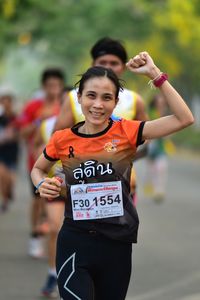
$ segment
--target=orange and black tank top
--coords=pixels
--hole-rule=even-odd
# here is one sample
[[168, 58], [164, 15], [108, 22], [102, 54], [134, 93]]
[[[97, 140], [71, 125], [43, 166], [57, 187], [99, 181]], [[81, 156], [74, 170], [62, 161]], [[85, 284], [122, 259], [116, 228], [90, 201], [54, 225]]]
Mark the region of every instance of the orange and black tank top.
[[[130, 178], [132, 163], [137, 147], [143, 143], [142, 138], [142, 134], [144, 122], [121, 119], [117, 121], [110, 120], [108, 127], [103, 131], [96, 134], [88, 135], [79, 133], [78, 129], [85, 122], [80, 122], [70, 129], [56, 131], [51, 138], [44, 151], [44, 155], [48, 160], [53, 161], [61, 160], [66, 179], [67, 199], [65, 207], [65, 217], [69, 225], [81, 230], [94, 230], [110, 238], [127, 242], [137, 242], [137, 234], [139, 221], [136, 209], [133, 204], [130, 194]], [[72, 201], [72, 195], [71, 190], [76, 185], [88, 186], [88, 184], [94, 187], [98, 183], [102, 183], [102, 186], [107, 189], [110, 182], [114, 183], [116, 182], [120, 183], [123, 206], [123, 214], [119, 216], [114, 216], [103, 218], [78, 220], [74, 219], [74, 211]], [[99, 193], [97, 188], [97, 194]]]

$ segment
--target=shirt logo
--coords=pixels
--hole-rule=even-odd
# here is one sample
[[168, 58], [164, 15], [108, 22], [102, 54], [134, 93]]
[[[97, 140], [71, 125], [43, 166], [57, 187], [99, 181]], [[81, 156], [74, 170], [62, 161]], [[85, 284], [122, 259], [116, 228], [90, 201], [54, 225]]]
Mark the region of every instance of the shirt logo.
[[75, 180], [76, 179], [81, 180], [87, 178], [97, 177], [97, 175], [103, 176], [108, 175], [110, 175], [114, 173], [114, 169], [112, 168], [112, 164], [113, 163], [109, 162], [106, 164], [102, 163], [98, 163], [98, 161], [93, 160], [89, 160], [79, 165], [81, 166], [73, 170]]
[[111, 142], [109, 142], [104, 145], [104, 150], [106, 150], [108, 152], [115, 152], [117, 150], [117, 146], [116, 142], [119, 142], [119, 140], [114, 140]]

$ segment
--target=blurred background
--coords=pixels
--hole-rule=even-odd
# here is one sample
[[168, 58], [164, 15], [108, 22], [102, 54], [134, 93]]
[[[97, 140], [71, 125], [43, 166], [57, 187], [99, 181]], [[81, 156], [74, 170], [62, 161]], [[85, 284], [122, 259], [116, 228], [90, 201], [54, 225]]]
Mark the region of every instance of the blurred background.
[[[77, 75], [90, 66], [91, 61], [89, 51], [94, 42], [101, 37], [108, 36], [123, 41], [130, 57], [134, 55], [139, 51], [147, 50], [153, 57], [160, 68], [170, 74], [170, 80], [185, 97], [196, 116], [196, 129], [200, 128], [200, 101], [199, 97], [200, 89], [200, 74], [199, 70], [200, 60], [200, 2], [196, 0], [139, 0], [108, 0], [47, 0], [43, 1], [35, 0], [0, 0], [0, 85], [12, 86], [18, 97], [18, 105], [27, 100], [39, 86], [40, 73], [45, 67], [54, 66], [61, 66], [66, 72], [68, 85], [73, 85], [77, 80]], [[127, 71], [125, 78], [128, 87], [138, 91], [148, 101], [151, 92], [144, 78], [135, 76], [134, 80], [130, 79]], [[199, 135], [190, 127], [178, 136], [178, 142], [199, 150], [200, 146]], [[184, 139], [187, 134], [187, 145]]]
[[[130, 58], [144, 49], [150, 53], [161, 70], [168, 73], [170, 81], [184, 97], [195, 117], [194, 125], [172, 136], [168, 145], [169, 163], [169, 179], [167, 185], [166, 201], [160, 206], [150, 201], [144, 202], [144, 192], [139, 189], [138, 211], [141, 217], [140, 242], [136, 249], [136, 272], [135, 283], [131, 282], [127, 300], [199, 300], [200, 260], [198, 256], [200, 244], [199, 233], [199, 211], [200, 145], [200, 6], [200, 0], [55, 0], [0, 0], [0, 89], [10, 89], [15, 96], [16, 110], [20, 112], [25, 103], [40, 90], [40, 74], [46, 67], [61, 67], [65, 72], [68, 86], [73, 86], [83, 71], [90, 66], [91, 60], [89, 50], [100, 37], [108, 36], [122, 41]], [[28, 221], [24, 217], [27, 213], [29, 204], [26, 198], [30, 193], [23, 163], [19, 168], [16, 196], [17, 200], [8, 215], [0, 215], [0, 262], [1, 266], [0, 299], [4, 300], [21, 299], [31, 300], [38, 299], [37, 295], [45, 273], [46, 263], [36, 262], [27, 258], [26, 247]], [[126, 86], [140, 93], [148, 104], [155, 91], [149, 88], [147, 79], [126, 72], [124, 76]], [[144, 181], [145, 161], [136, 163], [139, 183]], [[24, 283], [28, 273], [30, 278], [24, 289]], [[10, 284], [6, 278], [10, 278], [13, 289], [9, 289]], [[12, 239], [16, 243], [14, 248], [11, 243]], [[21, 158], [25, 155], [22, 148]]]

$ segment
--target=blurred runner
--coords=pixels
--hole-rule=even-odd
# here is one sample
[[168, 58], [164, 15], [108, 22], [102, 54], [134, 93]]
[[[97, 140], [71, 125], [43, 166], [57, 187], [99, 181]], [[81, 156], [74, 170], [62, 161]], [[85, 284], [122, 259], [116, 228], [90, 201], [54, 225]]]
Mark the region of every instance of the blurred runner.
[[[168, 154], [172, 153], [173, 145], [169, 138], [164, 138], [163, 137], [150, 141], [147, 154], [146, 163], [146, 167], [145, 178], [144, 191], [145, 195], [153, 199], [158, 203], [165, 199], [166, 188], [168, 173]], [[165, 116], [168, 108], [164, 99], [161, 94], [156, 94], [152, 99], [149, 104], [149, 115], [152, 120]]]
[[0, 91], [0, 197], [2, 198], [1, 207], [1, 211], [4, 212], [8, 209], [9, 203], [13, 200], [14, 194], [16, 175], [16, 171], [18, 163], [19, 138], [18, 132], [14, 126], [14, 123], [16, 118], [16, 114], [13, 106], [14, 96], [12, 92], [8, 90], [4, 90]]
[[[52, 201], [47, 200], [49, 199], [45, 199], [45, 206], [47, 214], [48, 234], [48, 272], [46, 280], [44, 285], [41, 291], [42, 295], [48, 297], [57, 297], [57, 278], [55, 265], [56, 249], [57, 236], [63, 221], [64, 213], [64, 205], [66, 198], [65, 194]], [[45, 146], [49, 140], [51, 136], [56, 120], [56, 115], [45, 120], [43, 120], [35, 138], [35, 145], [38, 150], [38, 154], [41, 154]], [[48, 175], [51, 177], [55, 176], [59, 176], [64, 182], [64, 174], [62, 170], [61, 162], [58, 162], [51, 170]]]
[[[18, 119], [18, 123], [17, 123], [20, 128], [21, 134], [24, 139], [26, 143], [28, 155], [28, 163], [27, 167], [29, 176], [35, 161], [35, 153], [37, 150], [34, 146], [34, 138], [37, 131], [41, 124], [42, 120], [46, 119], [50, 117], [58, 114], [60, 110], [60, 106], [64, 85], [65, 80], [63, 71], [57, 68], [51, 68], [46, 70], [42, 73], [41, 80], [41, 85], [44, 92], [45, 97], [30, 100], [25, 106], [21, 115]], [[32, 194], [31, 213], [31, 230], [29, 244], [29, 255], [36, 258], [39, 258], [44, 256], [43, 242], [41, 238], [43, 234], [43, 228], [41, 228], [41, 224], [44, 213], [44, 203], [40, 199], [39, 195], [35, 193], [35, 189], [33, 185], [31, 185]]]
[[[62, 193], [62, 196], [58, 197], [56, 200], [52, 201], [45, 199], [45, 208], [47, 216], [47, 220], [48, 232], [47, 236], [48, 238], [47, 248], [48, 262], [48, 271], [44, 286], [42, 287], [41, 294], [44, 296], [52, 298], [56, 297], [58, 293], [57, 288], [57, 278], [55, 265], [56, 249], [57, 236], [63, 221], [64, 213], [64, 204], [66, 199], [66, 195]], [[37, 158], [42, 152], [45, 146], [48, 142], [50, 138], [54, 128], [57, 116], [53, 116], [42, 121], [40, 126], [38, 129], [34, 139], [34, 148], [38, 150], [35, 153]], [[51, 170], [48, 175], [51, 177], [55, 176], [61, 178], [64, 183], [64, 174], [62, 169], [61, 162], [57, 162], [57, 163]], [[73, 88], [69, 87], [65, 87], [63, 91], [63, 95], [68, 92]]]

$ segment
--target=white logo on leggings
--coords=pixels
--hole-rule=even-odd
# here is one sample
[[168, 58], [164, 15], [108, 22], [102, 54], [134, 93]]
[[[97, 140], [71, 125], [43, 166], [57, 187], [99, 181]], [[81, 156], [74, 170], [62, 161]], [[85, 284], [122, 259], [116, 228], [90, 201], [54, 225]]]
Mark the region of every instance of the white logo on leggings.
[[67, 279], [64, 285], [64, 289], [65, 289], [72, 295], [77, 299], [80, 300], [82, 299], [76, 295], [68, 288], [67, 289], [67, 285], [72, 276], [75, 272], [75, 257], [76, 253], [73, 253], [63, 264], [60, 269], [58, 273], [57, 278], [59, 278], [59, 276], [62, 271], [67, 264], [71, 262], [69, 261], [72, 261], [72, 270]]

